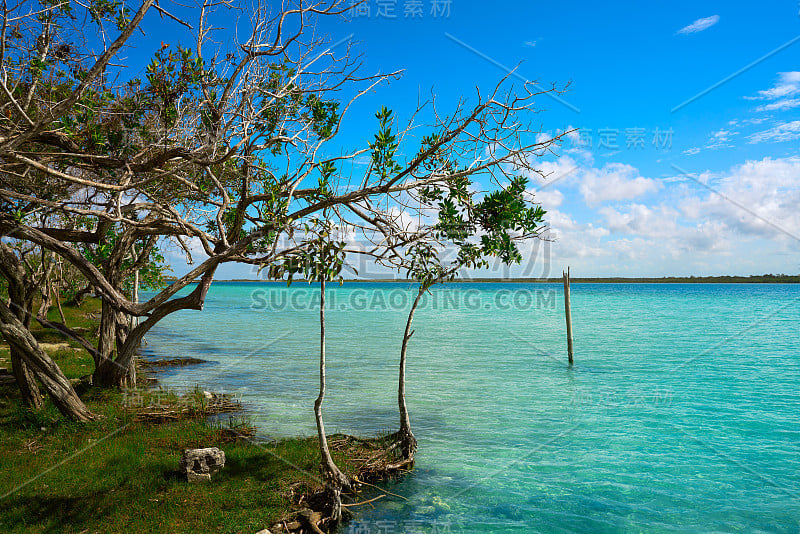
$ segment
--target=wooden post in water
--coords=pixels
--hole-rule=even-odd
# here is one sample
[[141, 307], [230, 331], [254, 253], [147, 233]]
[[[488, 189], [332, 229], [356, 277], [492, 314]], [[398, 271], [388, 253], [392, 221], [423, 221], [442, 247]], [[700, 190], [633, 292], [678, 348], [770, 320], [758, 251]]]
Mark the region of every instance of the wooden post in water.
[[568, 357], [568, 362], [570, 366], [573, 365], [573, 342], [571, 317], [570, 300], [570, 271], [568, 266], [566, 273], [562, 271], [564, 287], [565, 310], [567, 339]]

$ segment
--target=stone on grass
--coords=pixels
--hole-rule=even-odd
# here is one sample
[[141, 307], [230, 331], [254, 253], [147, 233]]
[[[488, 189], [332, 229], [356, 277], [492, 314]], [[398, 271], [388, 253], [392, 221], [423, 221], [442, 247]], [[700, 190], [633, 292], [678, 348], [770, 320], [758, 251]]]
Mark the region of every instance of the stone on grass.
[[185, 473], [189, 482], [203, 482], [211, 480], [211, 475], [220, 470], [225, 465], [225, 455], [223, 451], [215, 447], [210, 448], [190, 449], [185, 450], [180, 460], [179, 465], [180, 470]]

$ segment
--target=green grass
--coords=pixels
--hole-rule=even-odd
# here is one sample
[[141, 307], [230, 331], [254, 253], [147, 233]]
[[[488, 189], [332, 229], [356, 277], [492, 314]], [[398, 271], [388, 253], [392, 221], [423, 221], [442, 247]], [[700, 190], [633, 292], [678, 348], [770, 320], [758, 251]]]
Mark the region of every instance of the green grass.
[[[85, 425], [66, 422], [52, 407], [34, 415], [5, 398], [0, 406], [0, 493], [8, 495], [0, 500], [0, 531], [9, 533], [78, 532], [255, 532], [271, 525], [292, 510], [289, 485], [299, 482], [316, 485], [314, 478], [303, 473], [316, 474], [319, 459], [316, 440], [301, 439], [258, 445], [247, 442], [226, 443], [219, 429], [201, 420], [188, 420], [156, 425], [132, 422], [133, 416], [117, 406], [117, 394], [92, 391], [86, 398], [91, 409], [106, 416], [103, 420]], [[206, 484], [188, 484], [177, 471], [178, 460], [184, 448], [217, 446], [225, 450], [227, 465]]]
[[[34, 319], [31, 326], [31, 331], [40, 343], [68, 343], [72, 349], [67, 349], [48, 352], [59, 365], [68, 378], [79, 378], [91, 373], [94, 367], [94, 363], [90, 355], [83, 349], [77, 341], [67, 338], [62, 334], [53, 330], [44, 328]], [[94, 335], [97, 327], [101, 306], [99, 299], [87, 298], [80, 307], [66, 306], [62, 307], [68, 326], [78, 329], [79, 333], [95, 345], [97, 340]], [[0, 347], [0, 367], [11, 370], [10, 351], [7, 344], [3, 343]], [[61, 317], [57, 310], [54, 306], [48, 313], [48, 319], [52, 321], [61, 322]], [[34, 306], [34, 314], [38, 307], [38, 301]]]
[[[319, 455], [316, 439], [295, 439], [260, 445], [242, 440], [231, 443], [225, 430], [200, 418], [157, 424], [134, 421], [134, 413], [123, 405], [123, 393], [92, 388], [81, 394], [88, 407], [104, 418], [87, 424], [72, 423], [63, 418], [48, 401], [44, 410], [34, 413], [22, 406], [15, 385], [0, 386], [0, 533], [121, 533], [126, 532], [215, 533], [254, 532], [269, 527], [292, 511], [292, 487], [299, 483], [311, 488], [317, 486]], [[179, 458], [184, 448], [217, 446], [226, 453], [226, 466], [207, 484], [188, 484], [177, 471]], [[70, 379], [92, 372], [92, 359], [82, 350], [65, 350], [52, 354]], [[97, 322], [86, 318], [84, 308], [64, 311], [76, 323], [92, 330]], [[37, 330], [36, 336], [46, 342], [62, 342], [60, 337]]]

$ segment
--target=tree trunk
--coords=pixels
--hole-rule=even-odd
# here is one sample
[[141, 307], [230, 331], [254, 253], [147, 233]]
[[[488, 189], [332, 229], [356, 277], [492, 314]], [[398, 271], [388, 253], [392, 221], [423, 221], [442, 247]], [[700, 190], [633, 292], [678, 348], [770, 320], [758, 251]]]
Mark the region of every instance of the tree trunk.
[[[137, 269], [134, 273], [134, 277], [132, 295], [132, 300], [134, 304], [139, 304], [139, 270]], [[130, 329], [132, 330], [139, 325], [139, 318], [134, 315], [130, 315]]]
[[417, 295], [413, 303], [408, 316], [401, 347], [398, 388], [398, 399], [400, 418], [400, 428], [398, 434], [398, 438], [402, 454], [404, 459], [413, 461], [414, 455], [417, 448], [417, 442], [411, 430], [410, 419], [406, 403], [405, 393], [406, 373], [406, 359], [408, 343], [414, 332], [411, 328], [414, 315], [420, 301], [425, 291], [424, 287], [420, 285]]
[[10, 357], [13, 373], [24, 403], [32, 410], [40, 410], [43, 404], [42, 396], [36, 383], [34, 374], [25, 363], [18, 348], [9, 342], [10, 348]]
[[93, 288], [92, 284], [88, 284], [83, 288], [76, 292], [74, 296], [67, 304], [71, 306], [80, 307], [84, 301], [87, 296], [92, 292]]
[[132, 368], [134, 360], [130, 357], [122, 357], [122, 348], [126, 345], [130, 335], [128, 318], [125, 314], [116, 310], [104, 300], [103, 304], [98, 345], [98, 357], [92, 383], [101, 387], [134, 387], [136, 382], [135, 372]]
[[[0, 274], [6, 279], [8, 286], [8, 301], [7, 305], [17, 319], [26, 330], [30, 328], [33, 306], [33, 295], [36, 287], [26, 278], [26, 272], [21, 262], [14, 252], [4, 243], [0, 240]], [[14, 376], [22, 398], [25, 405], [32, 409], [37, 410], [42, 407], [42, 397], [35, 379], [34, 373], [26, 364], [18, 348], [8, 340], [10, 348], [10, 359]]]
[[[186, 309], [203, 310], [206, 296], [214, 277], [216, 266], [205, 273], [197, 287], [187, 296], [166, 301], [154, 309], [145, 320], [125, 335], [121, 345], [117, 345], [117, 359], [107, 359], [101, 360], [102, 369], [98, 366], [95, 375], [95, 383], [107, 387], [129, 387], [135, 385], [136, 378], [134, 366], [136, 353], [145, 334], [164, 317], [176, 311]], [[127, 320], [120, 321], [127, 327]], [[123, 316], [114, 316], [120, 318]]]
[[136, 384], [135, 359], [135, 349], [130, 358], [126, 359], [121, 358], [121, 350], [126, 344], [131, 331], [130, 326], [130, 316], [122, 312], [117, 312], [116, 321], [116, 332], [117, 362], [121, 373], [124, 369], [124, 376], [115, 378], [118, 383], [121, 379], [123, 384], [117, 383], [116, 385], [120, 387], [134, 387]]
[[[33, 372], [26, 363], [19, 348], [8, 340], [10, 348], [10, 358], [15, 379], [25, 405], [34, 410], [39, 410], [43, 405], [43, 400]], [[20, 287], [12, 288], [9, 284], [9, 304], [13, 309], [13, 313], [26, 331], [30, 329], [33, 307], [33, 299]]]
[[[118, 347], [124, 347], [126, 343], [128, 335], [140, 324], [139, 317], [132, 315], [127, 315], [128, 322], [126, 326], [127, 328], [124, 339], [118, 333]], [[131, 386], [135, 386], [137, 381], [136, 363], [137, 354], [135, 350], [130, 359], [128, 378], [129, 383]], [[134, 304], [139, 304], [139, 271], [138, 269], [134, 271], [134, 276], [132, 292], [132, 300]], [[137, 344], [137, 348], [142, 344], [140, 340]]]
[[44, 320], [47, 320], [48, 313], [52, 305], [53, 300], [52, 295], [52, 290], [51, 285], [49, 280], [45, 279], [42, 286], [41, 291], [42, 298], [40, 306], [37, 313], [37, 318]]
[[[37, 318], [43, 320], [47, 320], [48, 313], [53, 301], [52, 294], [53, 289], [51, 281], [53, 270], [55, 253], [45, 254], [43, 251], [42, 256], [43, 262], [47, 260], [47, 265], [43, 267], [42, 277], [39, 283], [42, 299], [39, 309], [37, 313]], [[49, 261], [45, 258], [49, 257]]]
[[117, 365], [114, 360], [114, 349], [117, 330], [117, 321], [118, 313], [110, 304], [105, 297], [103, 297], [100, 323], [98, 335], [98, 353], [95, 359], [95, 370], [93, 374], [93, 384], [102, 387], [112, 387], [117, 385], [115, 378], [119, 373], [115, 368]]
[[55, 294], [55, 300], [59, 314], [62, 324], [66, 324], [66, 319], [63, 310], [61, 302], [60, 293], [60, 287], [56, 289]]
[[322, 416], [322, 406], [326, 389], [326, 368], [325, 359], [326, 355], [325, 318], [325, 283], [323, 279], [320, 283], [320, 330], [319, 393], [314, 405], [314, 409], [321, 455], [321, 469], [327, 484], [327, 490], [330, 494], [333, 507], [331, 515], [332, 519], [337, 522], [341, 519], [341, 489], [350, 487], [350, 481], [340, 470], [336, 465], [330, 453], [325, 432]]
[[71, 419], [81, 422], [92, 420], [97, 417], [89, 411], [75, 392], [70, 382], [51, 358], [41, 348], [30, 332], [17, 317], [4, 303], [0, 302], [0, 331], [9, 343], [18, 353], [21, 359], [40, 381], [50, 397], [61, 413]]

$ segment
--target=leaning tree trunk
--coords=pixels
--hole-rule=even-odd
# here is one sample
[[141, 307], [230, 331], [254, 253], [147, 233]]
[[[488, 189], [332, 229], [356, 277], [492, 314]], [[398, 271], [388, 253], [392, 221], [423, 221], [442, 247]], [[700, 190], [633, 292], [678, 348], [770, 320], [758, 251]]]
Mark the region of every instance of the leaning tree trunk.
[[400, 427], [397, 436], [400, 447], [404, 460], [412, 462], [417, 448], [417, 442], [411, 430], [410, 418], [408, 412], [405, 395], [406, 377], [406, 359], [408, 343], [414, 332], [411, 328], [412, 323], [415, 312], [425, 291], [424, 285], [420, 285], [418, 293], [413, 303], [409, 313], [401, 347], [398, 387], [398, 399], [400, 418]]
[[[127, 338], [140, 323], [139, 317], [133, 315], [121, 314], [117, 337], [117, 346], [121, 348], [126, 347]], [[129, 386], [135, 386], [137, 381], [137, 373], [136, 364], [137, 352], [134, 350], [130, 357], [128, 380]], [[132, 292], [132, 302], [139, 305], [139, 270], [134, 270], [134, 276]], [[140, 346], [143, 338], [143, 333], [141, 338], [137, 340], [136, 347]]]
[[150, 329], [162, 319], [175, 311], [188, 309], [195, 310], [203, 310], [206, 296], [214, 277], [216, 266], [205, 273], [197, 286], [189, 295], [164, 302], [157, 307], [141, 322], [133, 330], [127, 331], [128, 321], [123, 314], [114, 314], [115, 321], [124, 325], [125, 329], [114, 329], [115, 335], [119, 333], [116, 359], [109, 358], [101, 359], [95, 373], [95, 383], [107, 387], [131, 387], [136, 385], [135, 357], [144, 336]]
[[[22, 353], [18, 347], [9, 341], [12, 370], [23, 401], [30, 409], [39, 410], [43, 405], [43, 399], [36, 381], [34, 373], [25, 362]], [[13, 312], [24, 329], [30, 330], [33, 307], [33, 300], [30, 294], [26, 295], [25, 289], [18, 287], [12, 288], [9, 283], [9, 305], [13, 308]]]
[[9, 342], [10, 350], [10, 357], [12, 369], [16, 382], [25, 405], [33, 410], [40, 410], [43, 404], [42, 396], [36, 383], [35, 376], [31, 370], [26, 364], [18, 348]]
[[314, 405], [314, 409], [321, 455], [321, 469], [326, 482], [327, 490], [331, 498], [332, 507], [331, 518], [337, 523], [341, 518], [341, 489], [350, 487], [350, 481], [336, 465], [330, 453], [324, 427], [321, 410], [326, 389], [326, 368], [325, 359], [326, 355], [325, 318], [325, 283], [323, 279], [320, 283], [320, 327], [319, 394]]
[[97, 418], [89, 411], [75, 392], [70, 381], [66, 378], [54, 361], [43, 351], [34, 337], [11, 310], [4, 303], [0, 302], [0, 331], [9, 343], [12, 348], [17, 350], [21, 358], [42, 384], [53, 402], [62, 414], [75, 421], [84, 422]]
[[120, 314], [117, 329], [116, 339], [118, 350], [118, 359], [120, 362], [127, 361], [122, 367], [128, 371], [122, 379], [125, 382], [124, 387], [135, 387], [137, 382], [136, 363], [136, 353], [140, 343], [136, 344], [131, 353], [130, 357], [121, 358], [122, 354], [122, 349], [126, 346], [128, 338], [132, 332], [130, 320], [129, 316], [125, 314]]
[[[0, 276], [6, 279], [8, 286], [8, 306], [17, 319], [26, 330], [30, 329], [33, 307], [33, 297], [36, 285], [31, 282], [21, 261], [11, 249], [0, 240]], [[25, 405], [32, 409], [37, 410], [43, 406], [42, 398], [33, 372], [25, 362], [19, 349], [8, 340], [10, 348], [10, 357], [13, 373]]]

